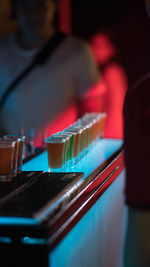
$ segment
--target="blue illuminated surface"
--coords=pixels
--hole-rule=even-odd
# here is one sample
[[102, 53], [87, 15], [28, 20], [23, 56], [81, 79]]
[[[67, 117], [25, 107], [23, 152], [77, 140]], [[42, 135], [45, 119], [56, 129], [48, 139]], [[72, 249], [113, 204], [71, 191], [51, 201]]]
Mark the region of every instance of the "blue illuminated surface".
[[2, 217], [1, 215], [0, 220], [0, 225], [5, 225], [3, 224], [8, 225], [35, 225], [39, 222], [37, 221], [39, 220], [30, 218], [16, 217]]
[[22, 243], [32, 245], [41, 245], [46, 244], [46, 239], [42, 238], [33, 238], [26, 236], [27, 237], [23, 237], [21, 240]]
[[8, 244], [12, 243], [12, 239], [9, 237], [0, 237], [0, 243], [3, 243]]
[[124, 204], [124, 198], [122, 193], [124, 188], [124, 171], [118, 177], [97, 201], [80, 220], [57, 246], [53, 250], [49, 255], [49, 261], [51, 267], [81, 267], [114, 266], [118, 266], [122, 267], [122, 255], [124, 240], [124, 236], [126, 228], [126, 208]]
[[[84, 172], [84, 178], [85, 178], [96, 168], [113, 153], [122, 145], [122, 140], [114, 139], [101, 139], [95, 143], [90, 149], [89, 151], [84, 158], [81, 159], [78, 163], [73, 165], [69, 167], [65, 167], [64, 172]], [[48, 164], [47, 151], [46, 151], [29, 161], [24, 164], [23, 165], [23, 171], [43, 171], [48, 172]], [[58, 169], [54, 171], [60, 172], [63, 170], [62, 169]]]
[[[84, 172], [84, 178], [85, 178], [96, 168], [113, 153], [122, 145], [122, 140], [114, 139], [102, 139], [98, 141], [90, 148], [90, 149], [86, 156], [80, 160], [77, 164], [70, 167], [66, 167], [65, 172]], [[43, 153], [29, 161], [24, 164], [23, 165], [23, 171], [48, 171], [48, 163], [47, 152], [43, 152]], [[42, 218], [34, 219], [30, 218], [16, 217], [0, 217], [0, 225], [35, 225], [39, 223]], [[23, 242], [29, 242], [34, 243], [35, 240], [24, 239]], [[50, 206], [47, 212], [50, 212], [51, 208]], [[41, 240], [38, 242], [43, 242], [45, 241]], [[45, 217], [45, 214], [41, 215]], [[57, 171], [60, 172], [59, 168]]]

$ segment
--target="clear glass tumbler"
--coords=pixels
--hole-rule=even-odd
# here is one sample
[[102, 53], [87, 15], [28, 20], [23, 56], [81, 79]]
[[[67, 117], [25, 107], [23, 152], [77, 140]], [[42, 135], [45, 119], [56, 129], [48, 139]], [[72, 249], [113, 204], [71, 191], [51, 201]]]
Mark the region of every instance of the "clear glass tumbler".
[[14, 153], [15, 141], [1, 140], [0, 141], [0, 182], [4, 182], [11, 181], [13, 176], [13, 161]]

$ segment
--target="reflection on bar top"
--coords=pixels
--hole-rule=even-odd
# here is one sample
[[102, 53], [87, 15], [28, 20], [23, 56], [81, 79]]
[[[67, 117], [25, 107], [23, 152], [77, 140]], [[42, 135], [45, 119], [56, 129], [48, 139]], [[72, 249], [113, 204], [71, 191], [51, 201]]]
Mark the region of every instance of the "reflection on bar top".
[[[71, 167], [66, 168], [65, 171], [68, 172], [84, 172], [84, 178], [86, 177], [96, 168], [112, 154], [118, 149], [120, 148], [123, 143], [124, 142], [120, 139], [100, 139], [93, 145], [87, 155], [76, 164]], [[27, 162], [23, 164], [23, 168], [22, 166], [23, 171], [43, 171], [48, 172], [48, 164], [47, 151], [46, 151], [41, 154]], [[59, 173], [59, 168], [58, 171]]]

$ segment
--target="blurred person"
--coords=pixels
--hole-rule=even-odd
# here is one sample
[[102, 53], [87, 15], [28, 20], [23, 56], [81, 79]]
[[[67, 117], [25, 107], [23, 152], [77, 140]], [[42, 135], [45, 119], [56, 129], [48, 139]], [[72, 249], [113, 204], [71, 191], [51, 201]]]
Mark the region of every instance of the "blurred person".
[[[46, 131], [46, 137], [55, 132], [68, 125], [73, 120], [68, 118], [69, 115], [68, 108], [74, 104], [78, 109], [74, 116], [80, 116], [87, 111], [99, 111], [99, 105], [98, 101], [91, 104], [91, 96], [95, 95], [95, 91], [99, 83], [99, 79], [97, 66], [89, 46], [85, 41], [73, 36], [60, 33], [56, 23], [56, 15], [58, 12], [58, 0], [12, 0], [13, 13], [18, 21], [19, 26], [17, 31], [6, 36], [0, 40], [0, 102], [1, 100], [0, 120], [1, 132], [9, 134], [16, 134], [23, 130], [27, 136], [32, 128], [34, 131], [35, 137], [39, 137], [42, 132]], [[50, 55], [46, 57], [44, 64], [38, 64], [20, 81], [19, 81], [5, 98], [6, 91], [23, 71], [28, 67], [41, 50], [49, 42], [55, 50]], [[56, 48], [55, 43], [60, 36], [61, 41]]]
[[[124, 248], [124, 267], [150, 267], [150, 176], [150, 117], [150, 73], [146, 73], [136, 81], [132, 87], [128, 89], [125, 99], [124, 106], [124, 150], [126, 170], [125, 191], [125, 201], [128, 208], [128, 214], [127, 225]], [[146, 9], [149, 16], [150, 16], [150, 1], [146, 1]]]
[[107, 112], [107, 117], [104, 136], [107, 138], [123, 138], [123, 121], [122, 112], [124, 99], [127, 88], [128, 81], [127, 76], [120, 62], [119, 57], [119, 53], [116, 46], [112, 40], [112, 33], [108, 30], [102, 30], [91, 36], [90, 41], [91, 47], [97, 63], [99, 66], [103, 82], [103, 87], [101, 92], [103, 100], [103, 109]]

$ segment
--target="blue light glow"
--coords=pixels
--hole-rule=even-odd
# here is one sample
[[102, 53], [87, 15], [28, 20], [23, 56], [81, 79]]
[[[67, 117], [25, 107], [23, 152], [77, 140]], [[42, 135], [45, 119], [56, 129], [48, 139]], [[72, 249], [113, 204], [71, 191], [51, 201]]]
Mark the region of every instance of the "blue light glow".
[[0, 237], [0, 243], [3, 243], [8, 244], [12, 243], [12, 239], [9, 237]]
[[[103, 162], [122, 145], [122, 140], [114, 139], [100, 139], [94, 144], [90, 147], [88, 153], [82, 158], [81, 158], [79, 162], [71, 166], [67, 166], [62, 169], [53, 169], [52, 172], [83, 172], [84, 174], [83, 180], [84, 179], [89, 175]], [[48, 164], [47, 151], [41, 154], [35, 158], [34, 158], [28, 162], [23, 165], [23, 171], [48, 171]], [[41, 213], [37, 216], [38, 220], [40, 221], [48, 215], [54, 208], [57, 205], [61, 202], [63, 197], [61, 198], [60, 198], [54, 203], [49, 206]]]
[[[51, 267], [64, 267], [69, 266], [74, 267], [89, 266], [87, 267], [102, 266], [122, 266], [122, 255], [124, 239], [125, 227], [124, 223], [126, 216], [126, 207], [124, 204], [124, 197], [122, 193], [124, 186], [124, 171], [118, 177], [97, 201], [63, 239], [59, 243], [53, 250], [49, 255], [49, 261]], [[114, 263], [111, 265], [112, 261]], [[109, 253], [109, 258], [108, 255], [108, 251]]]
[[39, 222], [37, 221], [39, 220], [30, 218], [16, 217], [0, 217], [0, 225], [4, 225], [2, 224], [9, 225], [35, 225]]
[[36, 157], [27, 162], [23, 164], [22, 169], [24, 171], [43, 171], [48, 172], [48, 163], [47, 152], [48, 151], [44, 152]]
[[[86, 177], [96, 168], [104, 161], [122, 145], [122, 140], [114, 139], [101, 139], [91, 146], [88, 152], [78, 163], [71, 166], [67, 166], [62, 169], [60, 169], [50, 170], [53, 172], [84, 172], [84, 178]], [[48, 172], [48, 164], [47, 151], [41, 154], [35, 158], [24, 164], [23, 165], [23, 171], [43, 171]]]
[[23, 244], [36, 245], [41, 245], [46, 244], [46, 239], [42, 238], [33, 238], [26, 236], [27, 237], [23, 237], [21, 240], [21, 241]]

